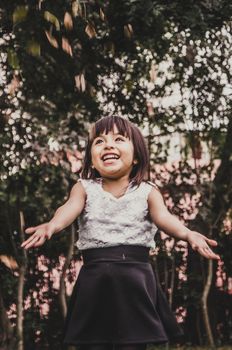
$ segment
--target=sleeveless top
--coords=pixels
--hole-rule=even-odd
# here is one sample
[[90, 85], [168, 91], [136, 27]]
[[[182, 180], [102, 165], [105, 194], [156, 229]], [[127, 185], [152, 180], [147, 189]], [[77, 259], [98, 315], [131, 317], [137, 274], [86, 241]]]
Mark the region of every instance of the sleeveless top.
[[142, 182], [139, 187], [129, 185], [124, 195], [118, 198], [103, 189], [101, 179], [95, 180], [87, 179], [89, 180], [79, 179], [85, 190], [87, 196], [85, 206], [81, 214], [78, 219], [79, 225], [79, 238], [76, 245], [80, 250], [121, 245], [137, 245], [155, 248], [154, 238], [157, 228], [151, 221], [148, 214], [148, 196], [153, 186], [146, 182]]

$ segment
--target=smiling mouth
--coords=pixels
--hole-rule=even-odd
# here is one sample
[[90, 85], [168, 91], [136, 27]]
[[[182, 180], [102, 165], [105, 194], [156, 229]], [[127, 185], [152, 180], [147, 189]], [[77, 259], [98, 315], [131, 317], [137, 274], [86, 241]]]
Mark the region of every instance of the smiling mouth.
[[113, 153], [109, 154], [102, 155], [104, 156], [101, 158], [103, 161], [119, 159], [119, 156], [115, 154], [111, 154]]

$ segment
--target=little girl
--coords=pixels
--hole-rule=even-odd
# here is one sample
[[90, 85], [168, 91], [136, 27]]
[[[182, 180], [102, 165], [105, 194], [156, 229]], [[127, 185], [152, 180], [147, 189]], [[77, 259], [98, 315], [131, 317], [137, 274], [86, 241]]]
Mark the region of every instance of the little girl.
[[187, 228], [175, 217], [170, 214], [158, 189], [146, 180], [149, 159], [144, 139], [138, 128], [130, 122], [120, 117], [106, 117], [97, 121], [90, 131], [83, 167], [82, 178], [73, 186], [68, 201], [57, 210], [51, 221], [35, 227], [27, 228], [26, 233], [33, 234], [21, 245], [26, 249], [40, 246], [53, 235], [68, 226], [78, 217], [80, 231], [77, 246], [81, 251], [84, 262], [73, 290], [64, 329], [64, 344], [77, 345], [83, 350], [110, 350], [114, 348], [118, 350], [145, 350], [147, 343], [154, 344], [167, 342], [171, 338], [181, 335], [181, 331], [170, 309], [162, 291], [157, 285], [149, 259], [149, 250], [154, 247], [154, 237], [157, 227], [171, 236], [186, 241], [205, 258], [220, 259], [209, 247], [218, 245], [215, 241]]

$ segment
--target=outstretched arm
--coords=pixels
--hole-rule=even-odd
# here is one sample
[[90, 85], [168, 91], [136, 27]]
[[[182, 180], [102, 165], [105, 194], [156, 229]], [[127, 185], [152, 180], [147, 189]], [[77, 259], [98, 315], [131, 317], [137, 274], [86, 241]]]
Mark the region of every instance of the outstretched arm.
[[29, 227], [24, 231], [28, 234], [32, 234], [28, 239], [23, 242], [21, 246], [25, 249], [41, 246], [46, 240], [46, 239], [50, 239], [53, 234], [58, 232], [62, 230], [71, 224], [81, 213], [84, 207], [85, 203], [86, 196], [85, 191], [81, 183], [78, 183], [73, 186], [69, 198], [66, 203], [57, 209], [52, 219], [48, 222], [34, 227]]
[[214, 247], [217, 246], [217, 241], [210, 239], [203, 235], [195, 231], [192, 231], [186, 227], [174, 216], [170, 213], [164, 203], [163, 198], [161, 194], [157, 189], [153, 188], [149, 195], [148, 200], [149, 210], [152, 221], [154, 222], [156, 226], [169, 235], [181, 240], [185, 240], [190, 244], [193, 249], [197, 251], [203, 256], [210, 259], [220, 259], [220, 257], [211, 250], [210, 246]]

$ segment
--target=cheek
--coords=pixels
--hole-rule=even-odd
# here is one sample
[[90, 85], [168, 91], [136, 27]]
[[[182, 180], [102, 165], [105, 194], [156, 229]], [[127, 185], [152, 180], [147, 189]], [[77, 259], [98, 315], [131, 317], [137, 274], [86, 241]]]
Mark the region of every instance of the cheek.
[[97, 148], [92, 148], [91, 151], [91, 157], [92, 163], [95, 163], [99, 161], [100, 159], [100, 150], [96, 149]]
[[132, 160], [134, 160], [135, 154], [134, 148], [132, 144], [131, 147], [131, 156]]
[[96, 158], [96, 153], [94, 149], [91, 149], [91, 161], [94, 162]]
[[125, 149], [126, 154], [126, 158], [127, 162], [131, 162], [129, 163], [133, 162], [134, 158], [134, 148], [130, 146], [131, 147], [127, 147], [126, 151]]

